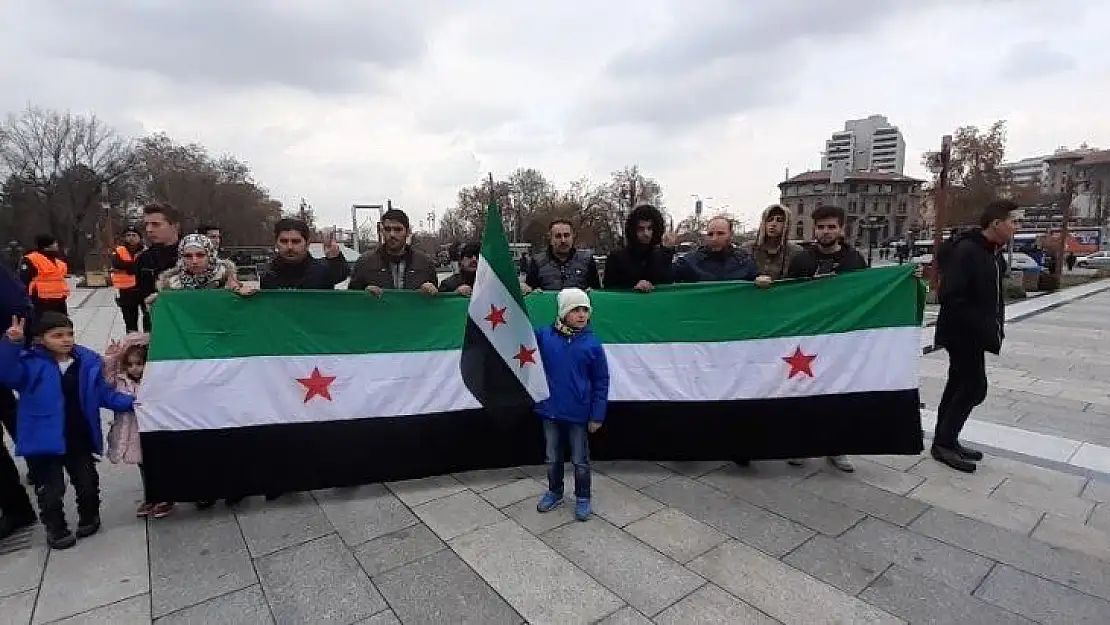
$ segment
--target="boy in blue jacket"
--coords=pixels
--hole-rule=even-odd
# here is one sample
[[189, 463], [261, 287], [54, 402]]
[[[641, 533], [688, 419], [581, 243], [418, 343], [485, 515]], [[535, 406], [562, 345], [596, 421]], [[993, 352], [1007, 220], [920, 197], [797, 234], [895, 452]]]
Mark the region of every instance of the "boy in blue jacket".
[[[33, 329], [34, 347], [24, 351], [25, 320], [13, 316], [4, 340], [0, 342], [0, 385], [19, 391], [15, 452], [26, 459], [40, 510], [40, 519], [46, 528], [48, 545], [56, 549], [72, 548], [77, 538], [90, 536], [100, 530], [99, 478], [92, 455], [104, 453], [100, 411], [101, 407], [120, 412], [134, 410], [134, 398], [117, 392], [104, 379], [102, 359], [95, 351], [75, 344], [72, 321], [64, 314], [47, 311], [38, 319]], [[68, 474], [75, 490], [79, 517], [76, 536], [68, 530], [63, 507], [65, 485], [63, 470]]]
[[588, 327], [591, 313], [589, 296], [579, 288], [567, 288], [558, 293], [558, 317], [553, 324], [536, 332], [538, 346], [548, 381], [550, 396], [535, 407], [543, 421], [546, 444], [546, 459], [549, 489], [538, 502], [537, 510], [543, 514], [563, 503], [565, 448], [569, 444], [574, 471], [576, 504], [575, 516], [578, 521], [586, 521], [591, 515], [591, 480], [587, 434], [596, 432], [604, 422], [609, 388], [609, 372], [603, 347]]

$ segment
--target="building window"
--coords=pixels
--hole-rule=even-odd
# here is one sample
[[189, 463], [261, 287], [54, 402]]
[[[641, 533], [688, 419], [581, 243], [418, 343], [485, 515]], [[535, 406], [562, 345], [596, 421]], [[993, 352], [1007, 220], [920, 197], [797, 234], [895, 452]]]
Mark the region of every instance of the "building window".
[[813, 189], [815, 193], [819, 193], [824, 192], [826, 188], [826, 184], [815, 184]]
[[857, 187], [856, 183], [850, 183], [849, 186], [849, 193], [857, 193]]
[[907, 203], [905, 200], [901, 200], [898, 206], [898, 214], [905, 215], [907, 211]]
[[890, 214], [891, 212], [891, 203], [890, 201], [886, 201], [884, 205], [884, 213], [886, 214]]
[[858, 206], [857, 201], [853, 200], [848, 202], [848, 208], [847, 212], [851, 214], [855, 214], [858, 210]]
[[891, 193], [892, 191], [892, 185], [886, 184], [888, 185], [882, 185], [881, 190], [881, 192], [886, 193]]
[[798, 239], [804, 238], [804, 224], [802, 220], [799, 220], [796, 225], [795, 234]]
[[797, 208], [797, 213], [799, 217], [803, 216], [805, 211], [805, 206], [804, 201], [799, 201]]

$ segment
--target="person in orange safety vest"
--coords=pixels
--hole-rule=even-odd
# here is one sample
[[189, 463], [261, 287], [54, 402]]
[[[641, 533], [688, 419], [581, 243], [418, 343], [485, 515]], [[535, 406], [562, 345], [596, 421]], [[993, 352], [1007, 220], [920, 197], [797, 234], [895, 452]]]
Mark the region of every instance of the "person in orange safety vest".
[[135, 227], [129, 227], [123, 231], [122, 240], [122, 245], [116, 247], [112, 259], [112, 286], [118, 290], [117, 304], [121, 310], [127, 333], [138, 332], [140, 312], [144, 315], [148, 314], [137, 286], [137, 278], [135, 266], [135, 260], [143, 248], [141, 232]]
[[44, 311], [53, 311], [68, 314], [66, 301], [71, 291], [66, 280], [68, 272], [68, 265], [61, 257], [57, 240], [51, 235], [43, 234], [37, 236], [35, 240], [36, 248], [25, 256], [20, 266], [20, 278], [27, 286], [33, 307], [33, 318], [38, 319]]

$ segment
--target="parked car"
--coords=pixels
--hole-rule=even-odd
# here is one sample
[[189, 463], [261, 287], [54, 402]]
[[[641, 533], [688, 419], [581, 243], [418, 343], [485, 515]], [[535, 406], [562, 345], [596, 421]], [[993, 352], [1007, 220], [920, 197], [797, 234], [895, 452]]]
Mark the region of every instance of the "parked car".
[[1003, 253], [1003, 257], [1010, 263], [1010, 269], [1014, 271], [1019, 271], [1036, 273], [1040, 273], [1046, 271], [1044, 267], [1040, 265], [1030, 256], [1022, 252], [1014, 252], [1011, 254]]
[[1110, 267], [1110, 251], [1100, 251], [1078, 258], [1076, 263], [1079, 268], [1095, 268]]

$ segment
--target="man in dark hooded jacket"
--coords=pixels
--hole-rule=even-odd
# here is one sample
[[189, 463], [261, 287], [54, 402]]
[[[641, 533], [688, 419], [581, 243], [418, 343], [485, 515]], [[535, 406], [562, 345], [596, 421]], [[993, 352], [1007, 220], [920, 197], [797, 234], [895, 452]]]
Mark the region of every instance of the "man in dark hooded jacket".
[[674, 251], [674, 234], [664, 232], [663, 214], [653, 205], [639, 205], [632, 211], [625, 224], [626, 247], [616, 250], [609, 255], [605, 263], [604, 289], [633, 289], [643, 292], [649, 292], [657, 285], [674, 282], [672, 266]]

